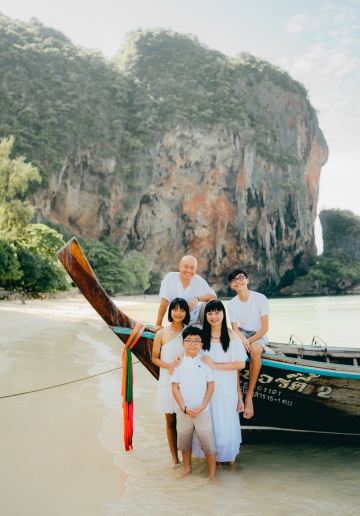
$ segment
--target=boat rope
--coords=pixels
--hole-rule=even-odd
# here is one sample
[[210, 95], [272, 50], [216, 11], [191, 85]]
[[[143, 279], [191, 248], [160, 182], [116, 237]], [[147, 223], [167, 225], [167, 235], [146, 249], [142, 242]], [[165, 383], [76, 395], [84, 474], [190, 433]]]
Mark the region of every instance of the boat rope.
[[[51, 386], [41, 388], [23, 392], [2, 396], [0, 396], [0, 399], [8, 398], [18, 396], [24, 395], [28, 394], [42, 391], [56, 388], [75, 383], [79, 382], [105, 374], [122, 369], [122, 366], [121, 366], [106, 371], [85, 377], [78, 379]], [[135, 364], [139, 363], [139, 360], [133, 362], [133, 364]]]

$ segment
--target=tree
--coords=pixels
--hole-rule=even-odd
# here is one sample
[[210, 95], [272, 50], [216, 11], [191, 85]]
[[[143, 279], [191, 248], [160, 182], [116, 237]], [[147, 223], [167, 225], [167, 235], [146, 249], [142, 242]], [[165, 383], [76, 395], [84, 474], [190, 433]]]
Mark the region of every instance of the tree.
[[56, 256], [56, 251], [64, 245], [63, 237], [59, 233], [43, 224], [29, 224], [17, 232], [16, 238], [13, 243], [16, 250], [22, 276], [19, 280], [11, 282], [12, 286], [27, 291], [44, 291], [67, 290], [70, 285], [70, 281], [59, 261]]
[[8, 243], [4, 237], [0, 236], [0, 285], [5, 285], [5, 282], [9, 280], [16, 279], [16, 280], [21, 278], [22, 274], [20, 270], [20, 265], [15, 252], [14, 248]]
[[101, 284], [108, 294], [113, 295], [120, 293], [123, 294], [142, 294], [149, 286], [149, 267], [145, 258], [139, 253], [134, 253], [131, 258], [125, 259], [119, 248], [107, 241], [103, 242], [99, 242], [94, 240], [79, 238], [79, 241], [89, 262]]
[[142, 294], [149, 288], [150, 284], [149, 278], [150, 274], [149, 266], [146, 260], [142, 254], [136, 251], [126, 262], [126, 266], [133, 276], [132, 291], [133, 294]]
[[320, 286], [335, 290], [339, 294], [348, 288], [360, 283], [360, 262], [356, 262], [342, 249], [337, 249], [330, 253], [322, 255], [318, 257], [315, 265], [311, 267], [307, 275], [296, 279], [295, 281], [298, 285], [309, 283], [315, 284], [316, 281]]
[[0, 142], [0, 226], [5, 233], [10, 232], [16, 228], [24, 227], [31, 221], [35, 208], [29, 206], [24, 198], [31, 182], [34, 181], [40, 183], [41, 179], [40, 175], [37, 169], [29, 163], [25, 163], [25, 158], [21, 156], [11, 160], [10, 156], [14, 143], [14, 137], [10, 136], [9, 138], [3, 138]]

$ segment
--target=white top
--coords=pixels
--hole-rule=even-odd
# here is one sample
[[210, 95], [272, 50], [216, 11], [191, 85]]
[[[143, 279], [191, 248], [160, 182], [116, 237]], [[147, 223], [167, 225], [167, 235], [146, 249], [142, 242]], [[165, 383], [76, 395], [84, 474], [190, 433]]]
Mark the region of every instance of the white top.
[[[214, 369], [215, 389], [209, 403], [209, 406], [217, 455], [216, 459], [220, 462], [233, 461], [239, 452], [239, 448], [241, 441], [241, 434], [239, 416], [236, 410], [238, 401], [237, 384], [237, 377], [240, 371], [234, 370], [222, 370]], [[205, 356], [210, 356], [215, 362], [226, 363], [238, 361], [245, 361], [247, 357], [245, 350], [240, 338], [231, 340], [227, 353], [223, 351], [222, 344], [218, 342], [211, 342], [209, 351], [200, 350], [200, 353]], [[195, 432], [193, 444], [193, 454], [201, 457], [205, 457]]]
[[[175, 413], [177, 408], [177, 404], [173, 396], [171, 379], [172, 377], [166, 368], [160, 367], [159, 380], [157, 384], [157, 409], [159, 413]], [[182, 332], [172, 340], [162, 345], [160, 351], [160, 359], [166, 363], [171, 364], [176, 356], [184, 352]]]
[[[166, 275], [162, 281], [159, 296], [166, 299], [169, 303], [174, 299], [178, 297], [184, 299], [188, 302], [196, 296], [202, 296], [208, 294], [216, 295], [215, 291], [211, 288], [205, 280], [196, 274], [191, 280], [189, 284], [185, 290], [179, 278], [180, 272], [171, 272]], [[197, 303], [194, 309], [190, 313], [190, 325], [197, 320], [201, 304]]]
[[[260, 330], [261, 326], [261, 317], [270, 314], [271, 310], [267, 298], [262, 294], [254, 291], [250, 291], [250, 295], [248, 299], [245, 303], [240, 300], [238, 296], [235, 297], [229, 301], [227, 307], [230, 320], [231, 323], [236, 322], [238, 326], [247, 331], [256, 332]], [[268, 340], [266, 333], [263, 337], [267, 342]]]
[[[203, 403], [207, 389], [207, 382], [214, 381], [214, 375], [212, 369], [207, 365], [201, 362], [199, 352], [195, 358], [188, 357], [184, 354], [181, 364], [176, 368], [174, 373], [172, 376], [172, 383], [179, 383], [180, 392], [185, 406], [192, 409], [198, 407]], [[208, 404], [204, 412], [210, 409]]]

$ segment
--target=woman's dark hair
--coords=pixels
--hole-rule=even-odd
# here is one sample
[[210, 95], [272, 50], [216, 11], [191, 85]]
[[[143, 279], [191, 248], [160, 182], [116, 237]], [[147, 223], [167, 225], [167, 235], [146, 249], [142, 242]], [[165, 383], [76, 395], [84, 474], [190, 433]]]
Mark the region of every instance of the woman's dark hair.
[[227, 324], [225, 308], [222, 302], [218, 300], [212, 300], [207, 303], [205, 307], [203, 329], [203, 351], [210, 351], [211, 333], [211, 326], [207, 319], [207, 313], [214, 311], [222, 311], [224, 315], [222, 322], [221, 331], [221, 342], [224, 352], [228, 351], [230, 340]]
[[173, 309], [178, 307], [184, 310], [185, 310], [186, 314], [184, 321], [183, 319], [183, 324], [188, 325], [190, 321], [190, 313], [188, 303], [182, 298], [176, 298], [169, 303], [168, 314], [168, 318], [169, 322], [173, 322], [172, 315], [171, 317], [171, 312]]

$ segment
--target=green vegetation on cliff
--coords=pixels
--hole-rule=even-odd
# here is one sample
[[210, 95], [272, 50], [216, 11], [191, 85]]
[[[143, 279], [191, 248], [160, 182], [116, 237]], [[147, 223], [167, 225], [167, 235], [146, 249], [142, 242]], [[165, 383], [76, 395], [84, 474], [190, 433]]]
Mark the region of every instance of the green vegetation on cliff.
[[[277, 103], [284, 95], [300, 109], [309, 136], [316, 125], [310, 122], [314, 114], [304, 87], [282, 70], [247, 54], [229, 58], [200, 44], [195, 37], [164, 30], [137, 31], [129, 35], [127, 42], [111, 63], [98, 52], [75, 47], [65, 35], [34, 20], [27, 24], [0, 15], [0, 65], [2, 74], [0, 84], [0, 137], [16, 137], [11, 157], [21, 156], [39, 170], [42, 180], [41, 188], [34, 180], [27, 185], [27, 194], [33, 193], [32, 202], [43, 202], [39, 220], [52, 210], [57, 201], [61, 212], [61, 195], [76, 189], [71, 182], [71, 176], [78, 173], [81, 178], [78, 187], [85, 190], [84, 181], [88, 181], [90, 198], [92, 179], [104, 228], [99, 240], [110, 234], [114, 239], [127, 237], [131, 245], [129, 225], [144, 193], [160, 168], [153, 160], [155, 143], [161, 141], [161, 134], [175, 126], [204, 128], [219, 124], [232, 132], [234, 139], [247, 143], [268, 163], [276, 164], [276, 171], [298, 166], [311, 147], [310, 139], [301, 156], [298, 151], [295, 138], [285, 136]], [[125, 288], [116, 274], [117, 261], [122, 253], [101, 241], [102, 248], [97, 250], [107, 264], [112, 281], [108, 288]], [[146, 288], [150, 278], [142, 278], [139, 256], [127, 271], [133, 275], [126, 281], [137, 291]], [[66, 222], [81, 235], [81, 229], [70, 215]], [[295, 181], [279, 185], [292, 193], [296, 187]], [[285, 112], [284, 123], [289, 132], [297, 121], [289, 121]], [[64, 191], [56, 198], [58, 184], [64, 185]], [[153, 286], [160, 278], [151, 274]], [[114, 213], [109, 223], [109, 204]], [[4, 246], [4, 260], [9, 253]], [[51, 183], [45, 197], [41, 195]]]
[[268, 106], [260, 104], [256, 88], [260, 85], [266, 83], [268, 89], [272, 84], [288, 92], [299, 95], [305, 103], [310, 119], [314, 112], [308, 100], [305, 87], [291, 78], [285, 71], [246, 53], [240, 54], [235, 58], [229, 58], [200, 44], [196, 37], [158, 29], [130, 33], [127, 43], [117, 54], [115, 62], [122, 73], [134, 81], [131, 96], [133, 113], [131, 130], [141, 141], [150, 137], [153, 130], [162, 130], [165, 125], [180, 123], [190, 126], [201, 124], [223, 124], [234, 131], [252, 131], [252, 142], [257, 145], [258, 153], [285, 168], [289, 165], [299, 163], [296, 155], [284, 155], [279, 146], [278, 130]]
[[99, 52], [76, 47], [62, 33], [44, 26], [34, 18], [28, 25], [0, 15], [0, 65], [2, 73], [0, 84], [0, 137], [15, 136], [14, 154], [24, 156], [36, 166], [44, 179], [52, 172], [60, 170], [69, 156], [83, 148], [96, 147], [100, 156], [116, 157], [117, 164], [113, 181], [123, 179], [136, 191], [139, 160], [151, 172], [153, 166], [145, 148], [154, 140], [154, 135], [170, 124], [181, 123], [188, 125], [221, 123], [235, 131], [252, 130], [252, 139], [259, 153], [285, 167], [298, 161], [295, 155], [284, 156], [279, 146], [278, 130], [267, 107], [260, 104], [255, 89], [262, 84], [271, 84], [300, 96], [308, 107], [309, 115], [313, 113], [305, 88], [280, 69], [247, 54], [241, 54], [236, 58], [229, 58], [200, 44], [195, 37], [162, 30], [138, 31], [130, 34], [127, 43], [119, 52], [114, 62], [107, 61]]
[[56, 250], [64, 244], [62, 235], [42, 224], [30, 224], [35, 209], [29, 206], [24, 198], [31, 182], [40, 182], [41, 178], [36, 168], [29, 163], [25, 163], [24, 157], [10, 158], [14, 142], [13, 138], [0, 140], [0, 280], [3, 287], [28, 291], [40, 291], [63, 290], [67, 289], [69, 285], [66, 276], [55, 255]]
[[106, 59], [98, 52], [75, 47], [67, 37], [55, 30], [44, 26], [35, 19], [27, 24], [0, 15], [0, 66], [1, 70], [0, 93], [0, 136], [15, 136], [14, 154], [22, 154], [36, 166], [44, 177], [53, 170], [60, 170], [66, 157], [78, 147], [96, 144], [104, 155], [116, 154], [119, 140], [119, 132], [124, 122], [124, 116], [128, 87], [122, 77]]
[[[295, 280], [295, 285], [308, 287], [308, 293], [313, 293], [313, 287], [315, 286], [319, 293], [324, 293], [324, 288], [327, 292], [339, 294], [345, 293], [349, 289], [360, 283], [360, 262], [354, 262], [348, 254], [344, 250], [339, 248], [327, 254], [324, 254], [316, 258], [315, 264], [311, 266], [307, 275], [300, 277]], [[307, 293], [305, 290], [301, 293]]]
[[360, 283], [360, 217], [348, 210], [333, 209], [320, 211], [320, 218], [322, 225], [323, 233], [324, 251], [322, 255], [314, 259], [314, 263], [310, 267], [308, 274], [295, 280], [295, 286], [304, 287], [308, 287], [310, 293], [314, 285], [320, 294], [325, 289], [329, 292], [338, 294], [345, 293]]
[[319, 215], [322, 226], [324, 245], [324, 254], [327, 254], [339, 248], [341, 248], [356, 261], [360, 261], [360, 216], [355, 215], [352, 211], [348, 210], [333, 209], [331, 210], [322, 210]]
[[[30, 292], [65, 290], [70, 287], [70, 281], [55, 254], [65, 243], [59, 227], [49, 227], [43, 224], [34, 224], [30, 223], [34, 210], [23, 199], [31, 182], [41, 180], [37, 169], [30, 164], [25, 162], [23, 156], [11, 159], [10, 156], [14, 142], [13, 138], [0, 140], [0, 287]], [[86, 239], [79, 239], [90, 262], [107, 292], [111, 294], [119, 293], [128, 294], [141, 294], [150, 287], [149, 277], [150, 273], [146, 259], [139, 253], [135, 253], [126, 260], [118, 247], [106, 242], [99, 242]]]

